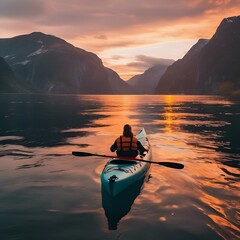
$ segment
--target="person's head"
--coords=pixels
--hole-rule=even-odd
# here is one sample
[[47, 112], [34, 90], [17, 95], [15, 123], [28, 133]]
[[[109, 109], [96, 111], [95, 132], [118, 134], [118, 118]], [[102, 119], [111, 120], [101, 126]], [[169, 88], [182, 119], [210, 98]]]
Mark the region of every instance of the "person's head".
[[123, 136], [128, 137], [132, 137], [133, 135], [131, 126], [129, 124], [125, 124], [127, 125], [124, 125], [123, 132]]

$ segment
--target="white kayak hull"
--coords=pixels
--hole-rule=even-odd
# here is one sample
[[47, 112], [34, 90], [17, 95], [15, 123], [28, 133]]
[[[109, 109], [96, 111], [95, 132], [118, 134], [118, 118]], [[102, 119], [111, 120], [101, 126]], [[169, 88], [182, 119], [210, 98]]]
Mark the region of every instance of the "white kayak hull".
[[[102, 172], [101, 179], [102, 184], [102, 188], [106, 191], [112, 196], [116, 196], [117, 195], [146, 175], [150, 166], [150, 163], [132, 160], [124, 160], [120, 158], [116, 158], [109, 161], [105, 166]], [[147, 135], [144, 129], [142, 129], [137, 136], [138, 141], [140, 141], [145, 148], [149, 150], [147, 154], [144, 156], [143, 160], [151, 161], [151, 147], [148, 140]]]

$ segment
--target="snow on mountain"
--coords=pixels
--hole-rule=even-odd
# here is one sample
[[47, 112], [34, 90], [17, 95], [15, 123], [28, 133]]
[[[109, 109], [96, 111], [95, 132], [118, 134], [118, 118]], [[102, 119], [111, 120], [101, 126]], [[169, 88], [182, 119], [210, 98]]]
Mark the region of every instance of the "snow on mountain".
[[24, 60], [26, 61], [18, 62], [12, 65], [20, 64], [22, 65], [26, 65], [30, 62], [32, 62], [30, 60]]
[[238, 16], [232, 16], [234, 17], [225, 18], [224, 20], [228, 22], [229, 23], [233, 23], [237, 21], [238, 20]]
[[44, 46], [42, 45], [39, 49], [32, 53], [26, 56], [28, 57], [32, 57], [36, 55], [42, 54], [47, 52], [49, 50], [44, 50]]

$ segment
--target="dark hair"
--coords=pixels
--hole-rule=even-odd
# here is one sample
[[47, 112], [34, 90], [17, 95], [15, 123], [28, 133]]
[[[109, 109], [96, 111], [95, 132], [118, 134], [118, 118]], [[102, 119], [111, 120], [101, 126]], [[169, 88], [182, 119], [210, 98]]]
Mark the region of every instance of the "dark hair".
[[129, 124], [125, 124], [127, 125], [124, 125], [123, 132], [123, 136], [128, 137], [132, 137], [133, 135], [131, 127]]

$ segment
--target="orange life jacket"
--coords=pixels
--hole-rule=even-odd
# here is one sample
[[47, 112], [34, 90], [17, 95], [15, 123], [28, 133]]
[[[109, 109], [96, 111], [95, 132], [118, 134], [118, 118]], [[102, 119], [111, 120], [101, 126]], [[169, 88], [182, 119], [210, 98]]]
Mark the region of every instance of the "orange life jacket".
[[117, 146], [117, 150], [120, 151], [128, 151], [137, 150], [137, 138], [135, 137], [130, 137], [120, 136], [120, 137], [116, 139]]

